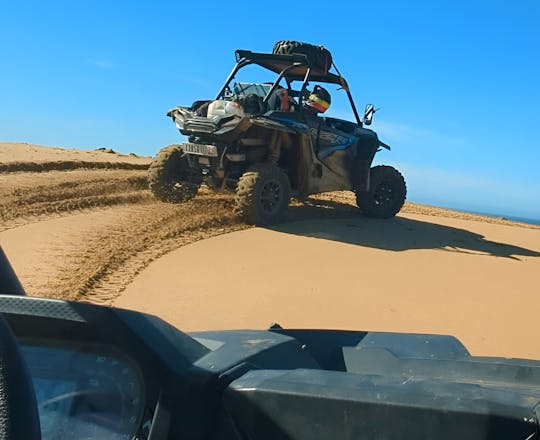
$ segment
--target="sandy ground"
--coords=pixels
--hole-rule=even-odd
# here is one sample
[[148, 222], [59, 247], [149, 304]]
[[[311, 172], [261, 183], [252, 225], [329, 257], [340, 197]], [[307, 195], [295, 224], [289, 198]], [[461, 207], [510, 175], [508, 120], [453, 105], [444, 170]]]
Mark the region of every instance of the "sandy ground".
[[145, 269], [116, 301], [116, 305], [157, 314], [179, 327], [188, 330], [239, 328], [265, 328], [275, 321], [284, 327], [328, 328], [451, 334], [461, 339], [473, 354], [540, 358], [540, 350], [535, 338], [540, 300], [538, 281], [540, 270], [540, 231], [468, 221], [407, 214], [390, 221], [359, 219], [307, 221], [286, 224], [274, 230], [256, 228], [201, 241], [170, 253]]
[[102, 152], [77, 152], [25, 145], [0, 143], [0, 205], [0, 241], [29, 295], [83, 300], [149, 311], [186, 330], [229, 328], [264, 328], [274, 321], [289, 327], [326, 327], [371, 330], [447, 333], [457, 335], [474, 354], [540, 358], [540, 346], [535, 343], [536, 316], [540, 300], [540, 228], [407, 203], [399, 217], [385, 221], [360, 218], [348, 193], [333, 193], [312, 199], [308, 204], [293, 203], [285, 224], [273, 229], [250, 228], [231, 215], [232, 197], [203, 191], [193, 201], [178, 206], [156, 202], [146, 189], [145, 169], [150, 159]]

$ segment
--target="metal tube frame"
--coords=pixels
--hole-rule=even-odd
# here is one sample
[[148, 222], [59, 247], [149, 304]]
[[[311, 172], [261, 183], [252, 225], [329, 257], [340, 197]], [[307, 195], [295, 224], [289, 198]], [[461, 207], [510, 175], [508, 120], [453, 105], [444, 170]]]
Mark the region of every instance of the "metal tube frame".
[[[311, 67], [306, 63], [296, 62], [282, 70], [263, 101], [266, 102], [269, 96], [276, 90], [279, 83], [286, 73], [286, 72], [295, 67], [305, 65], [307, 69], [300, 92], [299, 101], [299, 107], [302, 108], [301, 101], [304, 93], [309, 83], [309, 79], [311, 72]], [[251, 64], [254, 64], [254, 61], [246, 59], [240, 59], [235, 66], [229, 75], [225, 83], [218, 94], [216, 100], [222, 98], [225, 91], [239, 70]], [[347, 95], [357, 123], [360, 126], [362, 126], [362, 122], [360, 118], [351, 93], [348, 84], [341, 74], [336, 65], [332, 63], [341, 81], [341, 85]], [[287, 79], [287, 86], [290, 88], [290, 83]]]

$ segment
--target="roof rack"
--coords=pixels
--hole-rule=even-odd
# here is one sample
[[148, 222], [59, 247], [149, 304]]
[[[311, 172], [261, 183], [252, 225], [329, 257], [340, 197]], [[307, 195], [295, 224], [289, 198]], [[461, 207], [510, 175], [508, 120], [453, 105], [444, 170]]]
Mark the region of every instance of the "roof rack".
[[[278, 54], [258, 53], [246, 50], [237, 50], [235, 53], [237, 63], [255, 64], [279, 74], [286, 69], [287, 71], [283, 76], [290, 81], [303, 81], [306, 76], [308, 69], [310, 69], [310, 79], [318, 82], [344, 85], [345, 81], [340, 75], [325, 71], [312, 64], [308, 58], [303, 54]], [[296, 65], [293, 68], [287, 69], [288, 66]]]

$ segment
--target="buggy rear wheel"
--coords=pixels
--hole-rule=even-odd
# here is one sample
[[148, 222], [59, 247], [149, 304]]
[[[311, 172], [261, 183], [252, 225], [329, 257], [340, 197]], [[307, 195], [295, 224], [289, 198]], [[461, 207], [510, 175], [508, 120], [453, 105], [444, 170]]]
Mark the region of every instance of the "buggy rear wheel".
[[202, 181], [202, 177], [200, 171], [190, 166], [187, 158], [179, 145], [171, 145], [164, 148], [159, 152], [149, 168], [148, 173], [149, 188], [155, 197], [162, 201], [172, 203], [179, 203], [184, 202], [194, 197], [197, 193]]
[[289, 205], [291, 189], [288, 176], [280, 168], [272, 164], [262, 163], [253, 166], [246, 172], [242, 175], [237, 184], [236, 199], [236, 211], [246, 222], [257, 225], [267, 225], [279, 222], [282, 218]]
[[370, 169], [370, 187], [369, 191], [356, 191], [356, 199], [357, 205], [364, 215], [368, 217], [383, 218], [389, 218], [395, 216], [402, 207], [405, 201], [407, 192], [405, 180], [399, 171], [390, 166], [376, 166]]

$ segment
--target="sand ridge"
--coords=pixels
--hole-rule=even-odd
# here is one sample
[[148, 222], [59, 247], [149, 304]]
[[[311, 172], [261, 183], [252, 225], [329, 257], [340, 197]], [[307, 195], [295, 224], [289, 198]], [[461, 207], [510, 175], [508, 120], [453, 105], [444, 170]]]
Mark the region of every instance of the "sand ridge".
[[[38, 165], [43, 163], [52, 164], [72, 163], [71, 170], [76, 162], [93, 163], [115, 164], [128, 168], [130, 164], [135, 165], [148, 166], [151, 161], [151, 158], [138, 156], [134, 154], [120, 154], [109, 148], [97, 148], [91, 151], [86, 151], [68, 148], [52, 147], [46, 147], [25, 143], [20, 143], [0, 142], [0, 164], [5, 168], [0, 171], [36, 171]], [[27, 164], [27, 169], [10, 169], [6, 166], [16, 164]], [[59, 169], [69, 169], [71, 167], [67, 166]], [[57, 165], [58, 168], [63, 165]]]

